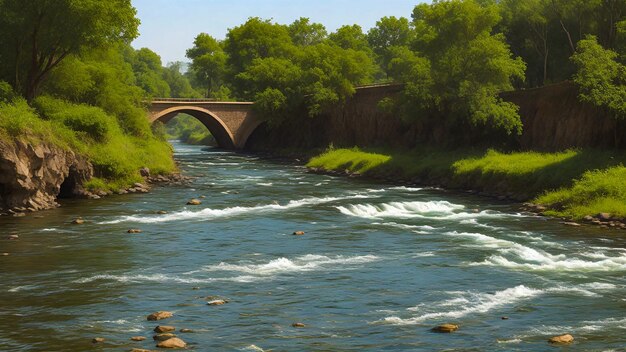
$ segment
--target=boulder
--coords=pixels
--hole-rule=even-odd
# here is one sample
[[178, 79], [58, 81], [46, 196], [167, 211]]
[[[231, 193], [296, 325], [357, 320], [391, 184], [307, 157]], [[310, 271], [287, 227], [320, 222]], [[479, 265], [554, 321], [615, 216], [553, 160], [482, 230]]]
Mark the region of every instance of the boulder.
[[159, 333], [161, 334], [154, 335], [153, 338], [156, 341], [164, 341], [176, 337], [176, 335], [171, 333]]
[[139, 229], [129, 229], [127, 232], [130, 234], [135, 234], [140, 233], [143, 231]]
[[72, 224], [84, 224], [85, 221], [81, 218], [80, 217], [75, 219], [72, 222]]
[[105, 341], [105, 339], [100, 337], [95, 337], [97, 338], [92, 339], [92, 343], [96, 344], [97, 343], [101, 343]]
[[133, 336], [135, 337], [131, 337], [130, 340], [140, 342], [138, 341], [142, 341], [146, 340], [146, 337], [140, 336]]
[[307, 326], [303, 323], [299, 322], [296, 322], [292, 324], [292, 327], [297, 328], [303, 328]]
[[172, 312], [164, 311], [158, 311], [147, 316], [147, 320], [150, 321], [156, 321], [169, 318], [173, 316], [173, 314]]
[[72, 150], [56, 146], [49, 142], [33, 143], [29, 142], [30, 137], [26, 134], [16, 138], [6, 138], [0, 141], [0, 184], [3, 190], [0, 199], [0, 212], [19, 213], [55, 208], [59, 206], [57, 198], [63, 198], [76, 197], [84, 194], [83, 183], [93, 177], [93, 168], [86, 157], [78, 155]]
[[175, 327], [171, 326], [166, 326], [158, 325], [153, 331], [158, 333], [162, 333], [171, 332], [175, 331]]
[[565, 334], [561, 335], [552, 337], [548, 340], [550, 343], [557, 344], [568, 344], [573, 342], [574, 341], [574, 337], [570, 334]]
[[217, 300], [214, 300], [207, 302], [207, 305], [216, 306], [220, 305], [224, 305], [224, 304], [228, 303], [228, 301], [220, 299], [215, 299]]
[[305, 232], [303, 231], [297, 231], [293, 232], [293, 235], [298, 236], [306, 235], [305, 234]]
[[432, 331], [440, 333], [450, 333], [455, 331], [459, 329], [459, 326], [454, 324], [452, 324], [446, 323], [448, 324], [443, 324], [432, 328]]
[[599, 213], [596, 217], [601, 220], [603, 221], [607, 221], [611, 220], [612, 216], [610, 213]]
[[167, 340], [163, 341], [158, 344], [157, 345], [158, 348], [185, 348], [187, 344], [182, 340], [174, 337]]
[[187, 202], [187, 205], [199, 205], [203, 203], [200, 200], [196, 199], [192, 199]]

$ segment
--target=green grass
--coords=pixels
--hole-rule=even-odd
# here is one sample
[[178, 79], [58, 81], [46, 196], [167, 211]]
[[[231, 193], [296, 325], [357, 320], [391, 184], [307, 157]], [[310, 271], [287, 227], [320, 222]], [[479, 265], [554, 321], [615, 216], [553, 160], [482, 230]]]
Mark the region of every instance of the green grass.
[[147, 166], [153, 174], [166, 174], [176, 170], [169, 144], [150, 135], [140, 137], [134, 136], [124, 131], [115, 117], [96, 107], [71, 103], [47, 97], [41, 97], [36, 100], [31, 108], [25, 101], [19, 99], [11, 103], [0, 104], [0, 138], [10, 142], [19, 139], [32, 144], [47, 143], [66, 149], [70, 149], [88, 158], [93, 165], [96, 177], [85, 186], [89, 189], [116, 190], [143, 181], [138, 170]]
[[368, 176], [440, 185], [451, 188], [476, 190], [494, 195], [507, 195], [519, 200], [530, 200], [550, 206], [552, 215], [578, 218], [606, 211], [617, 216], [626, 216], [626, 169], [622, 166], [626, 161], [626, 153], [615, 151], [585, 150], [571, 150], [554, 153], [524, 152], [505, 153], [492, 150], [485, 151], [469, 150], [440, 150], [429, 148], [419, 148], [410, 152], [393, 152], [378, 150], [363, 150], [353, 149], [332, 149], [310, 160], [307, 166], [329, 170], [357, 172]]

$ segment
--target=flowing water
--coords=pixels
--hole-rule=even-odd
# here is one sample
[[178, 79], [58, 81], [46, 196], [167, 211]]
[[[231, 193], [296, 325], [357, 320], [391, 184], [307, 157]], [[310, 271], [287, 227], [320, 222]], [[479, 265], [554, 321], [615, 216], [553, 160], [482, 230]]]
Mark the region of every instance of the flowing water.
[[[0, 351], [127, 351], [134, 347], [155, 349], [151, 331], [158, 323], [145, 321], [148, 314], [159, 310], [172, 311], [175, 316], [159, 323], [195, 331], [178, 335], [197, 351], [553, 351], [546, 339], [556, 334], [572, 333], [576, 340], [566, 351], [626, 351], [626, 236], [624, 232], [562, 226], [557, 222], [519, 213], [515, 207], [472, 196], [435, 189], [396, 186], [306, 173], [303, 167], [218, 150], [175, 144], [177, 159], [185, 173], [196, 178], [190, 185], [157, 187], [149, 194], [117, 196], [95, 201], [67, 201], [61, 208], [22, 218], [0, 218], [0, 251], [11, 254], [0, 258]], [[439, 334], [429, 331], [435, 325], [451, 322], [461, 326], [454, 334]], [[187, 199], [204, 196], [201, 206], [186, 206]], [[230, 301], [219, 307], [205, 304], [216, 297]], [[68, 224], [79, 215], [87, 221], [83, 226]], [[105, 344], [91, 345], [92, 337], [105, 337]], [[3, 240], [10, 232], [20, 234], [17, 241]], [[131, 342], [130, 336], [147, 336], [145, 342]], [[132, 227], [144, 230], [141, 234], [127, 234]], [[294, 321], [306, 324], [305, 328], [292, 328]], [[304, 236], [292, 236], [297, 229], [307, 232]]]

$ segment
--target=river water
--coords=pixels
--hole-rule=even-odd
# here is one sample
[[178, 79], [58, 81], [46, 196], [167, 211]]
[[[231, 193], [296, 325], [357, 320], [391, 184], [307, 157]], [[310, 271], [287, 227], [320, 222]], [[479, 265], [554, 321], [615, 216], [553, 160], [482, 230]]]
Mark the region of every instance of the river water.
[[[0, 351], [126, 351], [132, 348], [154, 348], [151, 331], [158, 323], [146, 321], [146, 314], [162, 310], [174, 312], [174, 317], [159, 323], [195, 331], [178, 335], [197, 351], [554, 351], [546, 340], [555, 334], [572, 333], [576, 340], [566, 351], [626, 351], [626, 237], [624, 232], [566, 227], [554, 221], [519, 213], [514, 207], [481, 198], [435, 189], [397, 186], [307, 173], [302, 166], [263, 160], [258, 157], [175, 143], [176, 156], [184, 173], [195, 178], [190, 185], [154, 188], [150, 194], [115, 196], [95, 201], [66, 201], [61, 208], [26, 217], [0, 219], [0, 252], [11, 253], [0, 258]], [[431, 333], [432, 326], [447, 322], [461, 325], [455, 334]], [[205, 196], [201, 206], [186, 206], [187, 199]], [[230, 302], [219, 307], [205, 304], [216, 297]], [[71, 226], [70, 221], [81, 215], [87, 223]], [[93, 346], [90, 339], [103, 336], [107, 342]], [[20, 240], [10, 242], [3, 237], [16, 232]], [[131, 342], [130, 336], [147, 336], [145, 342]], [[132, 227], [144, 230], [139, 234], [127, 234]], [[292, 328], [294, 321], [306, 324], [305, 328]], [[304, 236], [292, 236], [297, 229], [307, 232]]]

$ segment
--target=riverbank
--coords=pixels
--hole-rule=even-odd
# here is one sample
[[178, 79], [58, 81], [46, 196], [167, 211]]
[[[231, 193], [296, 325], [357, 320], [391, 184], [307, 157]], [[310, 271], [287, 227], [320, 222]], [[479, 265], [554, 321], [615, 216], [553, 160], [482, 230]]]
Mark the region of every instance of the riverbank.
[[620, 151], [592, 150], [571, 150], [554, 153], [524, 152], [504, 153], [493, 150], [443, 150], [419, 148], [409, 152], [353, 148], [349, 149], [331, 149], [310, 159], [306, 166], [314, 172], [328, 172], [356, 177], [361, 176], [388, 181], [437, 186], [453, 189], [470, 191], [479, 195], [495, 197], [501, 200], [525, 202], [524, 209], [545, 215], [576, 221], [582, 220], [602, 226], [626, 228], [626, 185], [623, 181], [626, 177], [626, 154]]
[[[59, 198], [96, 198], [113, 193], [131, 192], [146, 181], [149, 176], [156, 177], [170, 175], [178, 171], [173, 159], [171, 146], [164, 139], [154, 135], [142, 112], [138, 114], [132, 128], [123, 125], [121, 120], [98, 107], [73, 103], [43, 96], [30, 103], [20, 99], [0, 104], [0, 207], [0, 213], [21, 215], [25, 213], [57, 207]], [[131, 123], [130, 119], [123, 122]]]

